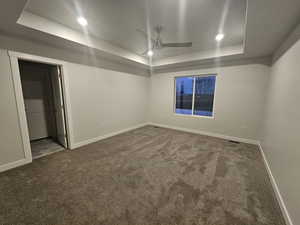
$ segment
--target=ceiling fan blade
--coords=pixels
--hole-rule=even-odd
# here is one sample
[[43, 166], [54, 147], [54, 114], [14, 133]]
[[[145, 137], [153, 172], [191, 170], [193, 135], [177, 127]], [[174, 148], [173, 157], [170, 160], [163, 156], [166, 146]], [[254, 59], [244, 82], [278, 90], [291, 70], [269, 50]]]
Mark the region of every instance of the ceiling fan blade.
[[139, 55], [146, 56], [147, 54], [148, 50], [145, 50], [144, 52]]
[[145, 52], [140, 53], [140, 55], [145, 56], [147, 56], [149, 51], [152, 50], [150, 51], [154, 51], [154, 49], [152, 48], [148, 50], [143, 51]]
[[192, 42], [184, 42], [182, 43], [162, 43], [162, 47], [192, 47]]
[[[140, 33], [148, 40], [149, 35], [143, 30], [139, 29], [136, 29], [136, 31]], [[154, 39], [150, 37], [150, 39], [153, 43], [154, 41]]]

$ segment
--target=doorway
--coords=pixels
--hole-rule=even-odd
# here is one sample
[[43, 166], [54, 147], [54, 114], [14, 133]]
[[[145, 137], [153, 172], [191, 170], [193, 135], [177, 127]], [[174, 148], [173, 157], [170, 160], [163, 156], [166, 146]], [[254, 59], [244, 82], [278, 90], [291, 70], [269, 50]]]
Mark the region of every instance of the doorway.
[[32, 158], [35, 159], [60, 151], [65, 150], [68, 146], [64, 101], [61, 77], [61, 67], [58, 65], [54, 65], [29, 61], [19, 59], [18, 61], [23, 97], [30, 144]]

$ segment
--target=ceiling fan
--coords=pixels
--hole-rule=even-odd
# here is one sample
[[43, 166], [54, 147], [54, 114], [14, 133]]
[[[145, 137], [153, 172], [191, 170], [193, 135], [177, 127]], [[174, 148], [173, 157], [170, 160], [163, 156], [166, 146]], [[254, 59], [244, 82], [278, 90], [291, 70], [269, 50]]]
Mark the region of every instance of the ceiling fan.
[[162, 41], [161, 34], [163, 27], [158, 25], [154, 27], [155, 35], [156, 33], [155, 38], [149, 37], [147, 33], [145, 31], [138, 29], [136, 30], [139, 32], [144, 36], [151, 41], [151, 48], [142, 53], [142, 55], [145, 55], [152, 56], [154, 50], [159, 50], [163, 48], [170, 47], [192, 47], [192, 42], [182, 42], [170, 43], [166, 43]]

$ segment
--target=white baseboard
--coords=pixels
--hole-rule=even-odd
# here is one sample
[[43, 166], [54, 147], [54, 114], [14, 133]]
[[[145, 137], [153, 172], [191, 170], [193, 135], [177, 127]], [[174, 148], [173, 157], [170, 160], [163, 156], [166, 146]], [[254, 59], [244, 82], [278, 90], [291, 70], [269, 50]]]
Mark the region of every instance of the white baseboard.
[[13, 169], [13, 168], [21, 166], [32, 162], [32, 159], [27, 159], [26, 158], [13, 162], [8, 163], [0, 166], [0, 172], [7, 171], [5, 170]]
[[267, 159], [265, 155], [262, 147], [260, 143], [258, 145], [264, 161], [265, 165], [267, 169], [271, 183], [275, 192], [275, 193], [277, 200], [278, 201], [282, 212], [286, 223], [288, 225], [293, 225], [293, 223], [290, 216], [288, 211], [284, 202], [281, 194], [277, 184], [273, 175]]
[[181, 127], [172, 126], [161, 124], [149, 122], [148, 124], [154, 126], [155, 126], [172, 129], [188, 132], [202, 135], [215, 137], [223, 139], [237, 141], [239, 142], [253, 144], [258, 145], [259, 143], [259, 141], [255, 140], [242, 138], [238, 137], [230, 136], [225, 135], [216, 133], [203, 131], [194, 129], [183, 128]]
[[70, 149], [74, 150], [73, 149], [81, 147], [85, 145], [99, 141], [116, 135], [133, 130], [144, 126], [148, 125], [148, 123], [144, 123], [136, 126], [131, 127], [114, 132], [97, 137], [93, 138], [83, 141], [73, 144], [70, 148]]

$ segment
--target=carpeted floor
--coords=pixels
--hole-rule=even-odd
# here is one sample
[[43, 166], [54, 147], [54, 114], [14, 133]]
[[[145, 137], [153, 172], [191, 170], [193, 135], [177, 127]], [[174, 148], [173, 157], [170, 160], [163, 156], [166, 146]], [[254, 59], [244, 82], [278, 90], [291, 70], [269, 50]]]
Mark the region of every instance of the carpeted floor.
[[246, 144], [236, 144], [220, 139], [161, 128], [149, 126], [116, 136], [72, 151], [62, 151], [37, 160], [31, 164], [0, 174], [0, 225], [7, 225], [64, 225], [68, 224], [107, 225], [283, 225], [284, 223], [279, 207], [275, 199], [271, 185], [259, 151], [257, 146]]

